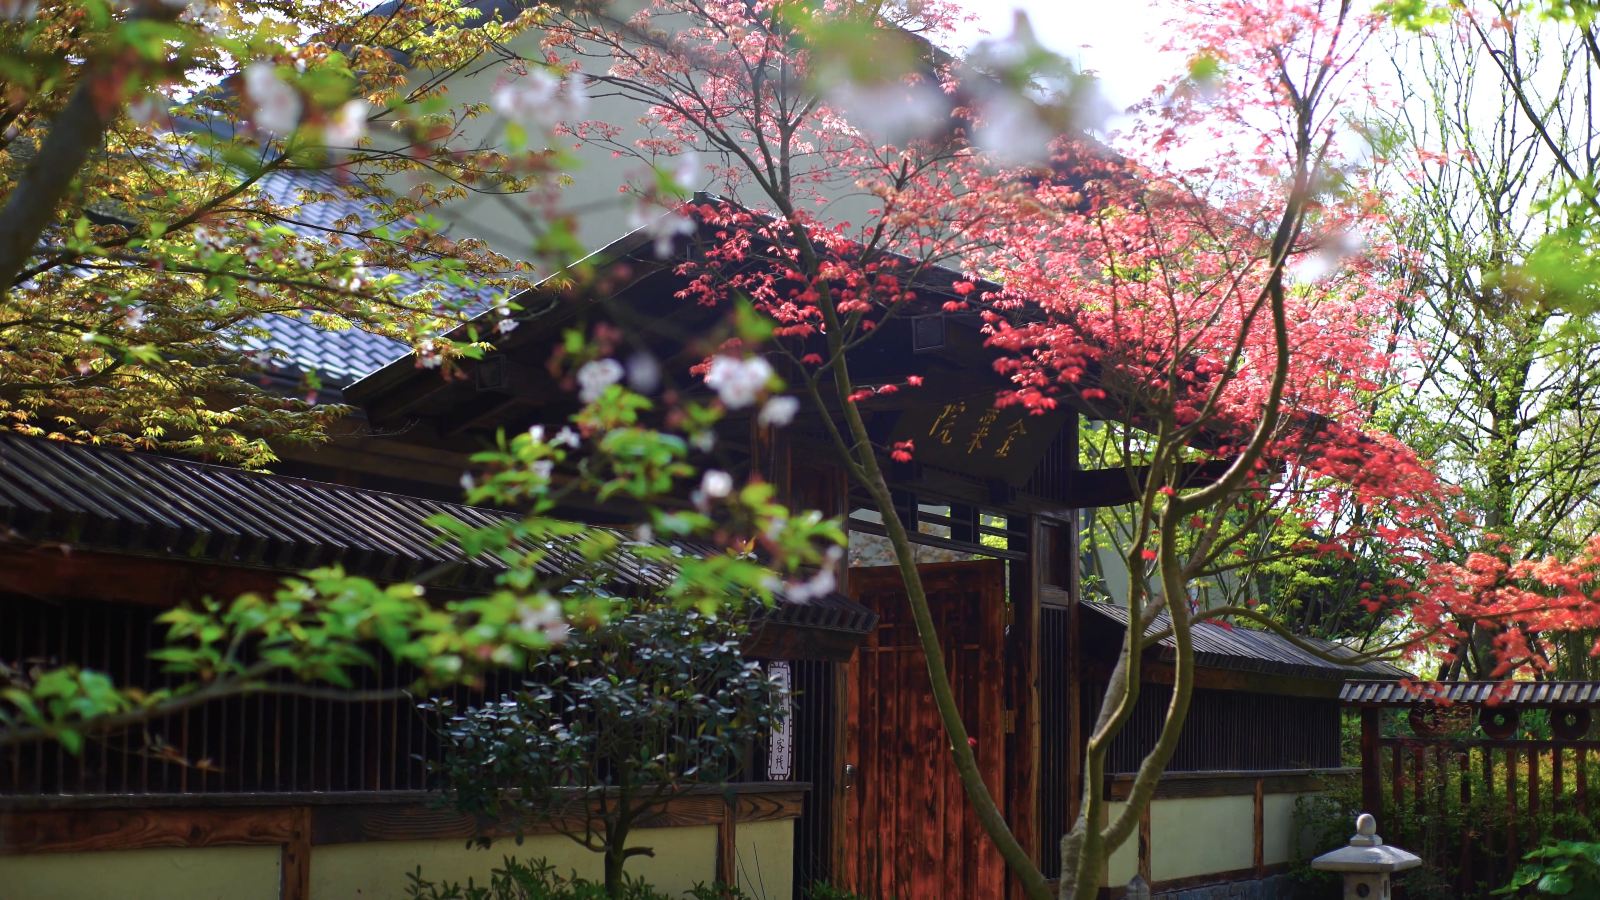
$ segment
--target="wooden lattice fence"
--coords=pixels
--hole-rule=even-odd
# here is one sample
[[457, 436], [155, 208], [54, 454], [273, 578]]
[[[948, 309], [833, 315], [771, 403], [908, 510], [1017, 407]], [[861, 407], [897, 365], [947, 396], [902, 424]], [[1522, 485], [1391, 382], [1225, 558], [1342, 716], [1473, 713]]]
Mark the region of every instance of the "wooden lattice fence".
[[1591, 806], [1590, 783], [1600, 778], [1600, 741], [1593, 738], [1591, 709], [1600, 704], [1600, 683], [1534, 683], [1507, 685], [1483, 683], [1401, 685], [1362, 682], [1346, 685], [1342, 700], [1359, 709], [1361, 718], [1361, 807], [1377, 815], [1386, 841], [1422, 855], [1435, 880], [1448, 884], [1460, 897], [1476, 896], [1505, 883], [1526, 851], [1553, 838], [1600, 840], [1600, 811]]

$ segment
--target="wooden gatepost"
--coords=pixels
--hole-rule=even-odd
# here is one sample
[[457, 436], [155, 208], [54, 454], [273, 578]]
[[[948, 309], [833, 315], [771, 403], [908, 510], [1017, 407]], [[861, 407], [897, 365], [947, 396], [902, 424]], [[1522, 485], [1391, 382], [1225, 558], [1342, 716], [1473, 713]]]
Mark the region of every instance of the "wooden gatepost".
[[1397, 682], [1351, 681], [1342, 688], [1341, 703], [1358, 711], [1361, 727], [1361, 809], [1377, 816], [1393, 839], [1420, 854], [1429, 865], [1448, 874], [1458, 890], [1505, 884], [1523, 853], [1549, 838], [1600, 837], [1600, 813], [1589, 802], [1589, 780], [1600, 775], [1600, 739], [1596, 739], [1593, 710], [1600, 705], [1600, 682]]

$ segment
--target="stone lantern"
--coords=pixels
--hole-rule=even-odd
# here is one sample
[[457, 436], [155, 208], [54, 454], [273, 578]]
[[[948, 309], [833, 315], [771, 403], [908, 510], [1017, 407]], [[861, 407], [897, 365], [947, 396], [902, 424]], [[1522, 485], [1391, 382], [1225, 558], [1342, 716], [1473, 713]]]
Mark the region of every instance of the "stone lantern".
[[1343, 873], [1345, 900], [1392, 900], [1391, 874], [1418, 866], [1421, 862], [1420, 857], [1401, 849], [1385, 845], [1376, 832], [1376, 820], [1371, 814], [1363, 813], [1356, 820], [1357, 833], [1351, 837], [1348, 845], [1318, 857], [1310, 863], [1314, 869]]

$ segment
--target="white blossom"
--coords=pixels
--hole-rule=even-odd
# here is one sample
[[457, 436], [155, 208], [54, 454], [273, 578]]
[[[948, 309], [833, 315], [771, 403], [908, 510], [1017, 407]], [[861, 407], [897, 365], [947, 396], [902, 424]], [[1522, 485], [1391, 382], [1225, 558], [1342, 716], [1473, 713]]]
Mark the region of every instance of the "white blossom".
[[634, 529], [634, 540], [639, 543], [651, 543], [654, 539], [653, 527], [647, 523], [641, 523]]
[[214, 29], [220, 26], [223, 18], [221, 9], [206, 0], [161, 0], [165, 5], [172, 8], [181, 10], [180, 19], [188, 22], [197, 23], [208, 29]]
[[371, 105], [364, 99], [352, 99], [341, 106], [324, 128], [324, 142], [330, 146], [348, 148], [357, 146], [367, 132], [367, 119]]
[[674, 159], [674, 165], [672, 175], [675, 185], [685, 194], [692, 194], [700, 184], [701, 170], [698, 154], [691, 149], [686, 151]]
[[510, 333], [521, 324], [513, 317], [513, 309], [507, 300], [503, 299], [496, 304], [496, 311], [500, 318], [496, 325], [497, 332], [503, 335]]
[[207, 226], [202, 225], [193, 229], [192, 236], [196, 244], [205, 249], [215, 251], [220, 250], [226, 245], [226, 240], [222, 233]]
[[442, 363], [442, 359], [437, 346], [433, 340], [429, 339], [419, 343], [416, 349], [420, 365], [424, 368], [438, 368]]
[[658, 389], [661, 379], [661, 367], [653, 355], [642, 351], [633, 355], [627, 362], [628, 384], [631, 389], [640, 394], [652, 394]]
[[275, 65], [265, 61], [257, 61], [249, 65], [244, 72], [245, 94], [254, 107], [253, 123], [258, 130], [277, 135], [286, 135], [294, 131], [298, 124], [302, 113], [302, 102], [298, 91], [279, 77]]
[[579, 388], [579, 400], [584, 403], [595, 402], [607, 388], [621, 380], [625, 373], [622, 364], [613, 359], [606, 358], [588, 362], [581, 367], [575, 375]]
[[700, 489], [706, 496], [715, 499], [726, 498], [733, 490], [733, 479], [726, 471], [712, 469], [705, 472], [702, 478]]
[[464, 472], [459, 479], [460, 485], [464, 491], [472, 491], [476, 484], [474, 476], [469, 472]]
[[1050, 144], [1054, 136], [1053, 130], [1043, 121], [1040, 109], [1026, 97], [997, 88], [978, 101], [979, 123], [976, 136], [978, 147], [1002, 165], [1026, 165], [1044, 162], [1049, 158]]
[[528, 433], [531, 442], [535, 444], [543, 444], [545, 440], [546, 429], [543, 424], [534, 424], [529, 428]]
[[769, 427], [785, 427], [791, 423], [799, 408], [799, 401], [797, 397], [780, 395], [770, 398], [764, 405], [758, 416], [758, 424]]
[[506, 119], [532, 131], [548, 132], [561, 123], [579, 118], [587, 110], [588, 98], [584, 77], [575, 73], [562, 82], [544, 68], [534, 68], [526, 72], [511, 70], [509, 79], [497, 85], [492, 91], [490, 101], [491, 108]]
[[518, 625], [526, 631], [542, 633], [551, 643], [561, 643], [566, 639], [570, 631], [570, 626], [566, 620], [560, 603], [552, 599], [548, 599], [542, 602], [522, 603], [518, 610]]
[[860, 123], [864, 132], [885, 143], [902, 146], [913, 140], [930, 137], [950, 126], [950, 101], [938, 88], [924, 81], [908, 84], [899, 81], [864, 85], [854, 80], [846, 79], [829, 88], [828, 95], [830, 102], [841, 110], [849, 120]]
[[803, 603], [822, 598], [835, 590], [836, 584], [833, 566], [823, 566], [812, 577], [803, 582], [791, 582], [784, 587], [784, 597], [792, 602]]
[[695, 231], [695, 220], [675, 209], [667, 210], [642, 200], [631, 209], [629, 218], [630, 228], [636, 231], [642, 231], [652, 238], [654, 255], [659, 259], [671, 255], [676, 237], [680, 235], [687, 236]]
[[551, 446], [566, 446], [573, 449], [579, 448], [580, 443], [580, 438], [577, 432], [569, 426], [564, 426], [551, 441]]
[[716, 391], [723, 404], [730, 409], [741, 409], [752, 405], [764, 389], [774, 373], [770, 365], [763, 357], [753, 357], [742, 359], [729, 356], [717, 356], [711, 362], [705, 381], [706, 385]]

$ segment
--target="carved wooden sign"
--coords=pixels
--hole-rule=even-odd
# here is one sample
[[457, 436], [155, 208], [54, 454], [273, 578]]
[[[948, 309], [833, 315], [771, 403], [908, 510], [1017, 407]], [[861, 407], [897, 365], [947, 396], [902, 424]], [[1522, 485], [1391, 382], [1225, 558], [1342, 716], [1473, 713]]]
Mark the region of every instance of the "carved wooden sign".
[[893, 430], [893, 441], [913, 441], [916, 461], [985, 478], [1001, 479], [1018, 488], [1028, 480], [1056, 434], [1068, 423], [1068, 412], [1060, 409], [1037, 416], [1019, 404], [999, 408], [989, 399], [975, 397], [904, 410]]
[[791, 664], [786, 661], [774, 661], [767, 664], [768, 676], [775, 689], [781, 691], [783, 699], [781, 717], [774, 725], [770, 737], [767, 758], [767, 776], [769, 781], [787, 781], [793, 777], [793, 722], [792, 675]]

